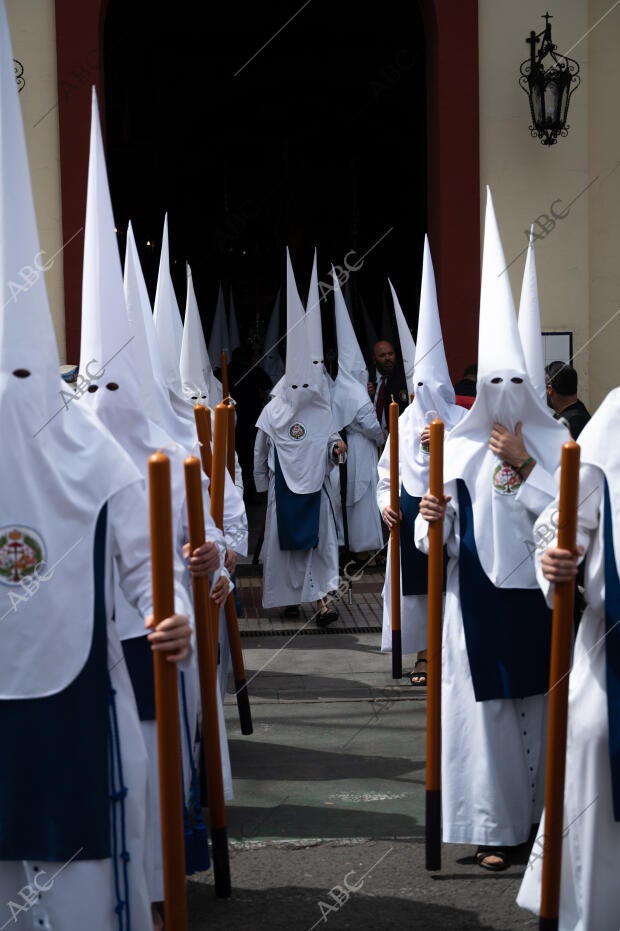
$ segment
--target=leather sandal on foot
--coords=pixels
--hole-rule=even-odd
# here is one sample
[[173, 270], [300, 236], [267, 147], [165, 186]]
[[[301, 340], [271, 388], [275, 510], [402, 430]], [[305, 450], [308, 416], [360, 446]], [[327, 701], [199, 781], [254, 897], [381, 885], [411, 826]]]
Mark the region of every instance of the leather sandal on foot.
[[[409, 679], [412, 685], [416, 687], [427, 687], [427, 659], [418, 659], [413, 669], [409, 674]], [[423, 668], [421, 668], [421, 664], [423, 664]]]
[[[506, 849], [499, 847], [479, 845], [475, 853], [475, 858], [478, 865], [485, 869], [492, 871], [502, 871], [508, 869], [508, 859]], [[491, 856], [500, 862], [490, 862]]]

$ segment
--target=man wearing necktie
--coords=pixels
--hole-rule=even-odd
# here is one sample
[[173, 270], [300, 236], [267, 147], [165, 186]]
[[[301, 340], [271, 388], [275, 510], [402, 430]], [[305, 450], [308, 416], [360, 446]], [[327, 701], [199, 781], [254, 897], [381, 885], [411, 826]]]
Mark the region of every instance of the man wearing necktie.
[[399, 404], [399, 414], [403, 412], [408, 403], [407, 389], [403, 373], [399, 371], [396, 362], [396, 353], [393, 345], [387, 341], [380, 340], [373, 346], [374, 380], [368, 381], [368, 392], [374, 404], [378, 420], [386, 435], [389, 430], [389, 405], [393, 399]]

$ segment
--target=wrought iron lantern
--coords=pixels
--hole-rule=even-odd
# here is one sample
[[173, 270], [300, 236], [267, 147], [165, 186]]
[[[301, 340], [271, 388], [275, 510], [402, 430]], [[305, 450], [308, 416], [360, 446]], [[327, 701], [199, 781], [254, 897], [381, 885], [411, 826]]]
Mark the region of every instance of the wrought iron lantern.
[[[552, 17], [548, 12], [543, 15], [546, 21], [545, 29], [539, 35], [532, 30], [526, 42], [530, 44], [530, 58], [521, 63], [519, 83], [528, 96], [530, 107], [532, 123], [529, 128], [532, 136], [540, 138], [543, 145], [550, 146], [556, 144], [558, 136], [567, 137], [569, 126], [567, 119], [570, 97], [580, 83], [578, 62], [557, 52], [557, 46], [552, 42], [550, 21]], [[535, 49], [540, 41], [540, 48]]]

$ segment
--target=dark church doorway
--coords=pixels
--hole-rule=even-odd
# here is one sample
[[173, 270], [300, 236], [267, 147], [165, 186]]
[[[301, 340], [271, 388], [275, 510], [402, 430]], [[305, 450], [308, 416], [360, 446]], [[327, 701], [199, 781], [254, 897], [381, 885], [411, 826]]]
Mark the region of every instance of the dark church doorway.
[[[112, 195], [122, 254], [128, 219], [132, 221], [150, 292], [154, 296], [164, 213], [168, 213], [173, 280], [181, 310], [185, 300], [185, 261], [190, 263], [207, 340], [221, 281], [227, 295], [232, 288], [242, 336], [258, 350], [277, 290], [284, 284], [285, 246], [289, 246], [302, 299], [306, 299], [314, 247], [318, 249], [319, 279], [328, 283], [330, 264], [362, 264], [350, 277], [349, 295], [363, 348], [370, 348], [360, 312], [365, 305], [379, 335], [392, 326], [387, 280], [390, 276], [415, 334], [423, 239], [427, 226], [426, 70], [424, 28], [417, 4], [404, 5], [388, 0], [377, 10], [346, 1], [336, 4], [310, 2], [297, 11], [283, 0], [264, 5], [243, 2], [217, 5], [177, 4], [172, 6], [110, 0], [105, 23], [104, 56], [106, 147]], [[329, 345], [331, 305], [326, 298], [323, 329]]]

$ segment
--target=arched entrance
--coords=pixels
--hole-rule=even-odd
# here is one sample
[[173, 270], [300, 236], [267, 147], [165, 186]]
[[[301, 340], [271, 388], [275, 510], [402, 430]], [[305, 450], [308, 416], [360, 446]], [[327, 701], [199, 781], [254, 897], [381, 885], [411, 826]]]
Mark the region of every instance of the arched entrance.
[[[478, 57], [477, 44], [477, 4], [471, 0], [419, 0], [424, 25], [426, 52], [426, 122], [427, 126], [426, 193], [429, 236], [437, 274], [440, 306], [445, 328], [448, 357], [455, 379], [461, 368], [475, 356], [479, 278]], [[94, 82], [103, 98], [103, 40], [107, 3], [103, 0], [90, 0], [77, 8], [67, 0], [56, 0], [63, 225], [65, 242], [83, 225], [88, 154], [90, 83]], [[370, 246], [383, 230], [352, 229], [350, 223], [355, 223], [356, 195], [343, 161], [340, 187], [333, 194], [343, 199], [339, 210], [335, 210], [327, 261], [338, 261], [357, 234], [360, 251]], [[70, 360], [78, 359], [79, 345], [83, 236], [76, 236], [64, 253], [66, 304], [67, 355]], [[317, 132], [305, 136], [308, 147], [308, 197], [302, 208], [306, 212], [318, 200], [312, 183], [313, 148], [330, 145], [334, 123], [347, 117], [354, 105], [351, 99], [341, 99], [316, 121]], [[407, 243], [403, 234], [394, 261], [411, 291], [403, 302], [409, 306], [415, 303], [413, 289], [417, 287], [415, 248], [421, 243], [422, 226], [418, 231], [414, 218], [410, 227], [409, 267], [405, 261]], [[400, 68], [405, 71], [409, 61], [405, 54], [399, 59], [395, 54], [391, 72], [380, 61], [374, 83], [380, 95], [383, 86], [387, 101], [397, 92]], [[178, 70], [167, 77], [182, 111], [189, 80], [195, 81], [199, 70], [188, 68], [187, 73]], [[230, 248], [231, 210], [228, 204], [228, 212], [218, 218], [218, 247]], [[390, 185], [404, 175], [397, 169], [389, 179], [383, 170], [386, 202], [394, 203], [399, 189]], [[284, 239], [295, 236], [290, 224], [295, 212], [289, 209], [279, 219]], [[136, 157], [158, 159], [157, 127], [153, 127], [152, 153], [138, 153]], [[209, 43], [209, 32], [202, 32], [205, 54], [217, 56], [220, 50]], [[192, 178], [176, 178], [191, 199]], [[130, 81], [136, 77], [122, 68], [116, 75], [116, 81]], [[378, 141], [361, 139], [358, 146], [358, 156]], [[188, 245], [184, 256], [197, 263], [202, 257]], [[239, 74], [236, 80], [247, 77], [246, 94], [253, 81], [250, 62], [246, 75]], [[142, 46], [135, 48], [134, 64], [148, 47], [146, 36]], [[308, 86], [320, 82], [321, 70], [308, 76]], [[218, 126], [196, 126], [200, 130], [217, 136]], [[321, 224], [310, 213], [309, 236]], [[208, 95], [211, 89], [205, 67], [202, 91]], [[307, 243], [298, 244], [301, 259], [306, 263]], [[143, 87], [141, 93], [157, 95], [159, 88]], [[183, 22], [182, 29], [204, 28], [200, 24]], [[84, 70], [84, 62], [88, 62], [88, 81], [78, 79]], [[411, 174], [419, 173], [421, 161], [411, 165]], [[233, 250], [241, 246], [233, 228]], [[327, 55], [330, 36], [321, 37]], [[237, 178], [242, 160], [233, 160]], [[248, 40], [248, 49], [256, 49], [252, 35]], [[232, 176], [223, 185], [233, 189]], [[100, 62], [97, 70], [92, 69], [92, 60]], [[240, 55], [241, 64], [250, 56]], [[402, 49], [412, 48], [404, 40]], [[158, 207], [158, 229], [162, 219]], [[398, 281], [398, 273], [388, 270]], [[258, 257], [263, 264], [269, 257]]]

